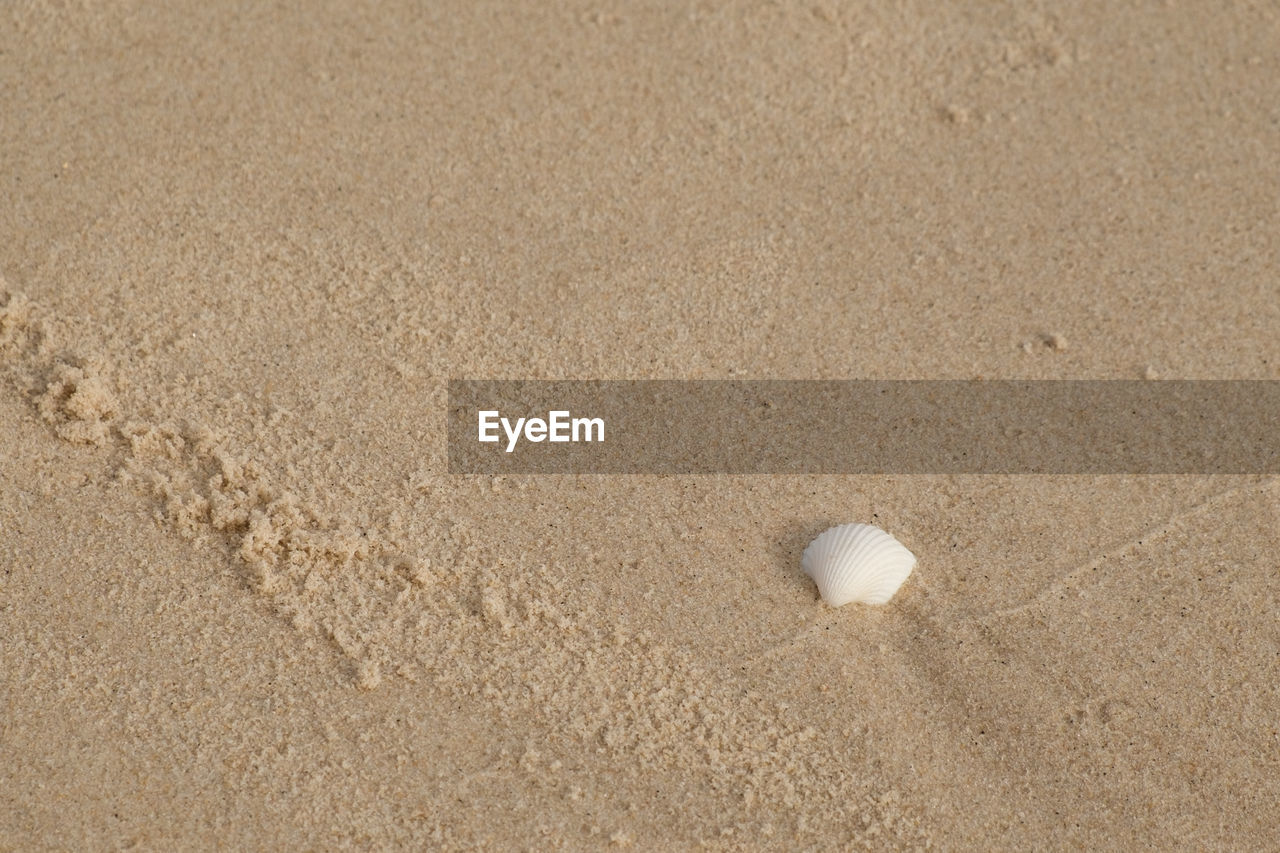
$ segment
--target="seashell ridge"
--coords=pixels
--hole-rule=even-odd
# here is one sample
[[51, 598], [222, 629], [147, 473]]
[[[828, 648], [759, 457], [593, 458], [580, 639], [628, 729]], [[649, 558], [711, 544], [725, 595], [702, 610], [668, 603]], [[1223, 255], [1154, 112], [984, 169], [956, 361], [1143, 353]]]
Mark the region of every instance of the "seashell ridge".
[[882, 604], [890, 600], [915, 567], [917, 558], [893, 536], [877, 527], [865, 524], [845, 524], [828, 529], [813, 540], [803, 552], [802, 566], [806, 574], [814, 580], [824, 601], [835, 608], [853, 602], [875, 605]]

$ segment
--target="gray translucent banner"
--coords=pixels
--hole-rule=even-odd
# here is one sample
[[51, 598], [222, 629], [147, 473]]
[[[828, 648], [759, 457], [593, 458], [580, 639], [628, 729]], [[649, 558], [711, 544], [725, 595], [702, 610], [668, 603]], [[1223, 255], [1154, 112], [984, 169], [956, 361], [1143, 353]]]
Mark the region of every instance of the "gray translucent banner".
[[794, 381], [790, 380], [664, 380], [604, 381], [453, 380], [449, 382], [448, 456], [451, 473], [753, 474], [836, 473], [1063, 473], [1280, 473], [1280, 380], [1011, 380], [1007, 381], [917, 380]]

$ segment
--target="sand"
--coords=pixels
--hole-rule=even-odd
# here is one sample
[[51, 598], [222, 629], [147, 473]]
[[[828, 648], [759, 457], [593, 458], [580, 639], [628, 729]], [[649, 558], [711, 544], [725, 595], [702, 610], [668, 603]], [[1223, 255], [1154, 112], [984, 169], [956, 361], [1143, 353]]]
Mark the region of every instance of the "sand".
[[[19, 2], [0, 10], [0, 460], [0, 849], [409, 849], [1266, 848], [1280, 819], [1280, 482], [1269, 476], [465, 476], [446, 473], [444, 392], [449, 378], [1280, 378], [1280, 11], [1268, 4], [864, 4], [806, 3], [249, 5]], [[881, 524], [919, 555], [919, 568], [888, 606], [827, 608], [798, 566], [806, 542], [842, 520]]]

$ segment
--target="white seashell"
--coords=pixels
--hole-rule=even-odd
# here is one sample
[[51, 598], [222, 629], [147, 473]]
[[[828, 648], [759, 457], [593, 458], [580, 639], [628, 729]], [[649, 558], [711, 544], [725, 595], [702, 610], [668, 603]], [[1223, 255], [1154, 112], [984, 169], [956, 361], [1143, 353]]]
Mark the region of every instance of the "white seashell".
[[826, 530], [809, 544], [802, 555], [802, 568], [814, 580], [824, 601], [835, 608], [853, 602], [877, 605], [889, 601], [912, 571], [917, 561], [915, 556], [893, 536], [875, 526], [864, 524], [844, 524]]

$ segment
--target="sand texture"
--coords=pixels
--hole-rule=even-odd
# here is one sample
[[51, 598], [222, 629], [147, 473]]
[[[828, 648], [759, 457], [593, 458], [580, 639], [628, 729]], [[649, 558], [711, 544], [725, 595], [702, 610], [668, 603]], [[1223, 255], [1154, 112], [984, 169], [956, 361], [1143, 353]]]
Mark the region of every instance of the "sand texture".
[[[449, 475], [445, 459], [446, 383], [451, 378], [1280, 378], [1280, 7], [1270, 3], [835, 3], [831, 2], [143, 4], [17, 0], [0, 14], [0, 850], [149, 849], [1267, 849], [1280, 823], [1280, 484], [1273, 476], [748, 476]], [[848, 520], [882, 525], [919, 557], [918, 569], [888, 606], [827, 608], [799, 567], [804, 546], [825, 527]]]

